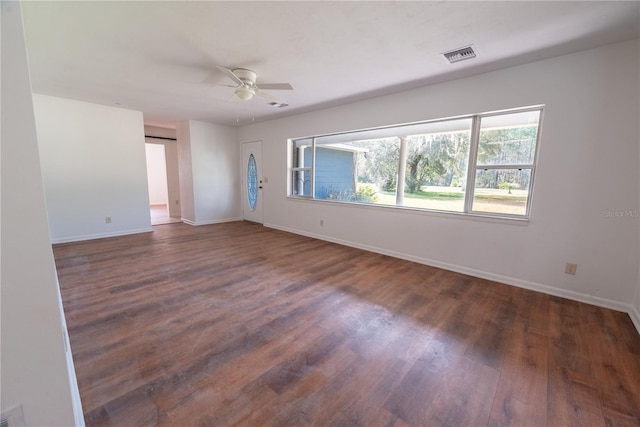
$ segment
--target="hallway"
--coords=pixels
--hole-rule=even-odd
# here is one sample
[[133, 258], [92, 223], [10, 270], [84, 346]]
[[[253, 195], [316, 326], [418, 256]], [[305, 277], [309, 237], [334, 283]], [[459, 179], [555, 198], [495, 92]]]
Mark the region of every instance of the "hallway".
[[150, 205], [151, 225], [159, 225], [173, 223], [177, 223], [181, 222], [181, 218], [173, 218], [169, 216], [168, 209], [167, 205]]

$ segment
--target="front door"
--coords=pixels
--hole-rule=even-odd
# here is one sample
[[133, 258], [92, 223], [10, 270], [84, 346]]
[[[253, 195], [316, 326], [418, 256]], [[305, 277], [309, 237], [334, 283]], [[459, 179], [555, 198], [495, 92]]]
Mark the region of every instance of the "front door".
[[243, 219], [261, 224], [263, 223], [262, 208], [262, 189], [263, 185], [262, 178], [262, 144], [260, 140], [255, 142], [242, 143], [242, 197]]

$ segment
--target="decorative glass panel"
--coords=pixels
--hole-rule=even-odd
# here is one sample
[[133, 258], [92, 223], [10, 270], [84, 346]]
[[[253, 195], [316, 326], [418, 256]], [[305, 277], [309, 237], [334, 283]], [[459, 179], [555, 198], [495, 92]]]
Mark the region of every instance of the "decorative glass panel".
[[248, 161], [247, 176], [247, 187], [249, 207], [253, 210], [255, 210], [257, 201], [258, 193], [258, 179], [256, 162], [253, 154], [250, 154]]

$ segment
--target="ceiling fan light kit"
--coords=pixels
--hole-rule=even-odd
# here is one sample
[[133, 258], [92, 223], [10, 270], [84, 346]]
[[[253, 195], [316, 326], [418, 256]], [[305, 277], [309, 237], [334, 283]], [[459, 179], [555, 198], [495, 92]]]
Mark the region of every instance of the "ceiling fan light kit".
[[242, 86], [238, 88], [237, 88], [235, 92], [236, 95], [242, 100], [247, 101], [253, 98], [255, 91], [251, 88], [246, 86]]

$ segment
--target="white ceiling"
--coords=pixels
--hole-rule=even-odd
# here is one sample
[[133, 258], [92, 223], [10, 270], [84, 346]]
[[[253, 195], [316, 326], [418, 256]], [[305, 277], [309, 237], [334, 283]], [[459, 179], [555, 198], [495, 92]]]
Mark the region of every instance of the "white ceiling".
[[[193, 119], [231, 125], [240, 125], [353, 101], [640, 37], [640, 2], [587, 1], [421, 2], [172, 2], [151, 1], [131, 2], [72, 2], [50, 1], [22, 3], [33, 92], [143, 111], [145, 123], [170, 127], [180, 120]], [[291, 105], [280, 109], [267, 105], [267, 100], [257, 97], [248, 102], [238, 101], [231, 88], [215, 84], [233, 84], [215, 66], [250, 68], [258, 73], [258, 82], [290, 82], [294, 91], [272, 91]], [[476, 59], [450, 65], [443, 59], [440, 53], [474, 43], [480, 55]]]

